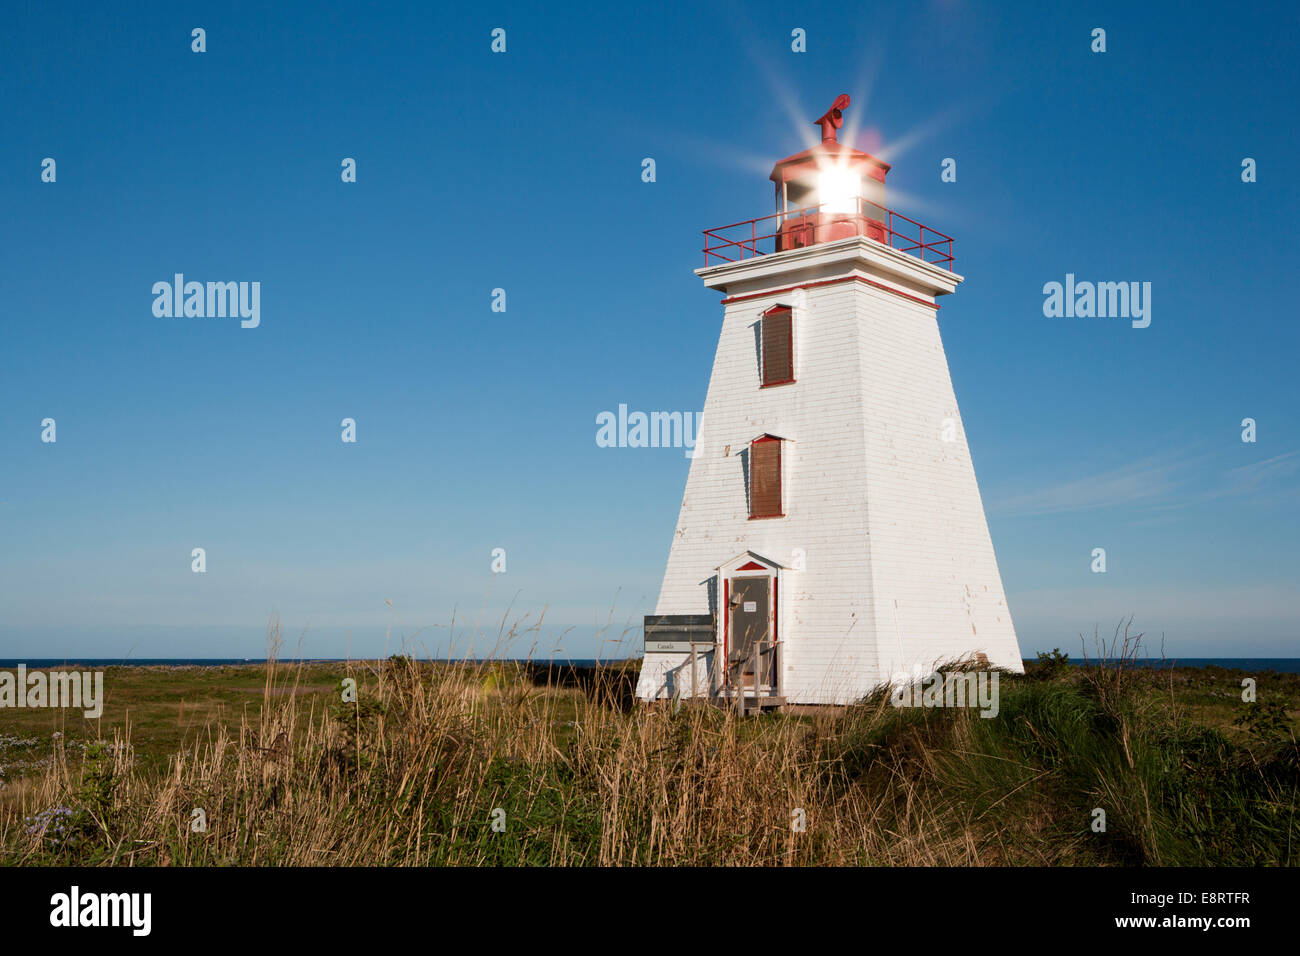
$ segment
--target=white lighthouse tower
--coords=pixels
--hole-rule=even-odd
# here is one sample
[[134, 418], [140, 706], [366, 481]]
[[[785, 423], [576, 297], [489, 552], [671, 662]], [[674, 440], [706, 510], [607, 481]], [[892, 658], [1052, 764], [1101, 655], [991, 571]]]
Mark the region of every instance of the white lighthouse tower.
[[845, 704], [902, 675], [921, 677], [941, 662], [975, 657], [1017, 673], [1023, 668], [938, 328], [937, 301], [964, 280], [953, 271], [952, 238], [888, 210], [884, 193], [888, 163], [836, 141], [849, 98], [842, 95], [820, 120], [822, 143], [775, 164], [776, 214], [705, 232], [705, 267], [696, 271], [707, 287], [723, 293], [724, 316], [703, 416], [656, 611], [645, 619], [646, 652], [636, 693], [644, 700], [684, 695], [734, 698], [745, 710], [783, 704]]

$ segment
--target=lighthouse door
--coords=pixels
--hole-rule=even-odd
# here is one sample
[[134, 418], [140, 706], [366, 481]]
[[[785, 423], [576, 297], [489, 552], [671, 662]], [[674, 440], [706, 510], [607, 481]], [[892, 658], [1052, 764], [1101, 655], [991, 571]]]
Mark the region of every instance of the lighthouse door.
[[729, 681], [734, 687], [753, 688], [770, 684], [773, 638], [771, 630], [770, 578], [766, 576], [733, 577], [730, 581], [728, 660]]

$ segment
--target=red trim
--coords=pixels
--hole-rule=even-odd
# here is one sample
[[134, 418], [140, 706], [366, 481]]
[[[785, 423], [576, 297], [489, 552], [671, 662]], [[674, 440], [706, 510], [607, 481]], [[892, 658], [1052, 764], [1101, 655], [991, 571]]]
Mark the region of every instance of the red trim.
[[729, 658], [729, 592], [730, 578], [724, 578], [723, 603], [723, 668], [724, 684], [730, 683], [730, 669], [727, 665]]
[[[729, 647], [730, 634], [729, 625], [729, 613], [730, 577], [723, 577], [723, 669], [724, 683], [730, 684]], [[770, 601], [769, 610], [773, 652], [772, 665], [772, 673], [773, 681], [771, 686], [775, 689], [777, 676], [776, 667], [777, 623], [778, 597], [777, 593], [778, 579], [776, 573], [770, 573], [769, 577], [770, 587]], [[751, 569], [771, 570], [751, 562], [735, 571]], [[757, 690], [759, 674], [755, 673], [755, 685]]]
[[859, 281], [874, 287], [900, 296], [939, 311], [940, 306], [936, 303], [927, 301], [894, 288], [860, 276], [848, 276], [840, 278], [801, 284], [763, 292], [725, 298], [721, 301], [724, 306], [732, 303], [746, 301], [751, 299], [780, 294], [799, 289], [807, 289], [849, 281]]
[[769, 569], [762, 565], [752, 561], [740, 567], [735, 569], [735, 571], [748, 571], [753, 570], [764, 571]]
[[778, 644], [777, 627], [778, 596], [777, 592], [778, 582], [778, 577], [774, 573], [771, 578], [772, 600], [772, 617], [771, 624], [772, 638], [771, 673], [770, 687], [775, 695], [778, 687], [777, 665], [778, 661], [777, 648]]

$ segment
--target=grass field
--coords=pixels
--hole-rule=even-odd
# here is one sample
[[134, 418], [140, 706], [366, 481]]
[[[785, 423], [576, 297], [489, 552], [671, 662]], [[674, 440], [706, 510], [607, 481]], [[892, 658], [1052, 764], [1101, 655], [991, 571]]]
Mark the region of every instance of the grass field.
[[[1293, 865], [1300, 859], [1300, 751], [1296, 743], [1300, 675], [1256, 674], [1257, 702], [1242, 702], [1242, 673], [1213, 668], [1154, 672], [1113, 664], [1100, 669], [1041, 665], [1023, 677], [1001, 676], [999, 713], [990, 720], [969, 709], [894, 708], [883, 693], [854, 706], [812, 715], [773, 714], [745, 719], [703, 704], [643, 708], [631, 699], [637, 662], [574, 675], [509, 664], [455, 665], [397, 659], [370, 663], [109, 668], [102, 719], [54, 709], [0, 711], [0, 861], [9, 864], [200, 865], [734, 865], [1124, 865]], [[356, 681], [356, 702], [343, 700], [344, 678]]]

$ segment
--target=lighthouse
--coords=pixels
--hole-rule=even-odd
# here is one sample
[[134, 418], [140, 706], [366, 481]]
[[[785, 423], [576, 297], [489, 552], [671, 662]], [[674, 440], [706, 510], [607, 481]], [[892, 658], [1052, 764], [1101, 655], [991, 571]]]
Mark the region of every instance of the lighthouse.
[[819, 120], [821, 142], [774, 165], [775, 213], [706, 231], [701, 281], [722, 294], [723, 320], [700, 428], [655, 613], [645, 618], [645, 653], [636, 693], [644, 700], [694, 696], [725, 700], [746, 713], [787, 704], [848, 704], [886, 683], [922, 678], [947, 661], [974, 660], [1019, 673], [1022, 663], [938, 327], [939, 300], [958, 288], [951, 237], [889, 209], [884, 188], [890, 164], [837, 140], [850, 99], [842, 94]]

